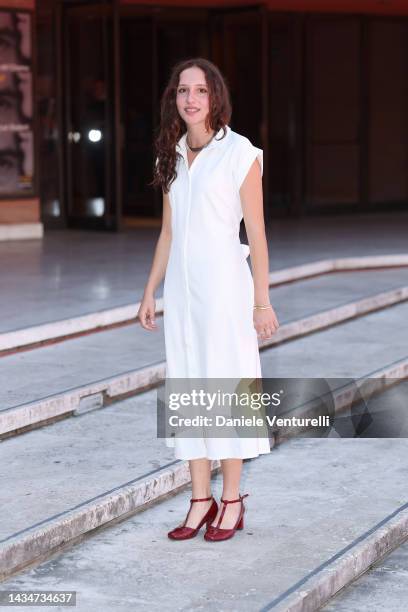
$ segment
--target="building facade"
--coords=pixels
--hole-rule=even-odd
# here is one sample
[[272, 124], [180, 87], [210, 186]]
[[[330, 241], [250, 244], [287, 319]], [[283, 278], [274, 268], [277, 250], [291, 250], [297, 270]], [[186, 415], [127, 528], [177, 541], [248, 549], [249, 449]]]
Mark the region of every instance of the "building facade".
[[408, 205], [408, 5], [404, 0], [268, 0], [264, 4], [247, 1], [181, 1], [87, 0], [0, 0], [3, 43], [0, 55], [3, 109], [0, 113], [0, 150], [3, 161], [0, 171], [0, 234], [2, 238], [39, 237], [52, 228], [91, 228], [117, 231], [129, 226], [161, 223], [161, 194], [150, 187], [153, 159], [153, 134], [158, 124], [160, 95], [175, 61], [199, 55], [213, 60], [225, 74], [231, 93], [233, 108], [231, 126], [264, 150], [264, 196], [266, 220], [279, 216], [405, 209]]

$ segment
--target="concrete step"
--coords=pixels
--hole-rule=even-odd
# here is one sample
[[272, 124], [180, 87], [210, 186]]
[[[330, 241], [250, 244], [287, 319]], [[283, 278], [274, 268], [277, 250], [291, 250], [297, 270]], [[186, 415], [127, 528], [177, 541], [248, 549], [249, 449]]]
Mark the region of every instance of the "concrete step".
[[[165, 378], [163, 322], [159, 318], [157, 331], [150, 332], [135, 324], [73, 339], [61, 343], [3, 357], [1, 361], [0, 383], [0, 436], [4, 438], [76, 413], [101, 407], [119, 399], [155, 386]], [[272, 347], [286, 341], [295, 339], [368, 313], [406, 300], [408, 296], [408, 268], [331, 274], [276, 287], [271, 291], [271, 299], [280, 323], [279, 331], [270, 339], [260, 343], [260, 349]], [[44, 394], [44, 374], [46, 370], [47, 388]]]
[[[78, 418], [66, 420], [4, 441], [0, 444], [0, 463], [9, 467], [3, 476], [0, 492], [0, 504], [8, 509], [0, 525], [0, 568], [3, 578], [30, 563], [37, 562], [68, 542], [72, 542], [109, 522], [128, 515], [178, 490], [189, 482], [187, 462], [174, 460], [173, 451], [165, 446], [164, 441], [156, 437], [156, 390], [150, 390], [96, 412], [89, 412]], [[408, 313], [408, 303], [380, 311], [290, 343], [283, 344], [261, 354], [264, 377], [315, 378], [380, 376], [407, 377], [408, 369], [406, 350], [408, 331], [404, 324]], [[400, 457], [403, 480], [405, 454]], [[219, 463], [213, 461], [213, 471], [217, 470]], [[321, 357], [331, 354], [332, 362]], [[274, 449], [270, 455], [273, 467]]]
[[[92, 310], [68, 317], [12, 329], [4, 319], [3, 330], [0, 334], [0, 353], [6, 354], [17, 351], [35, 347], [97, 331], [114, 328], [121, 325], [133, 323], [137, 321], [136, 315], [140, 306], [140, 302], [125, 304], [100, 310]], [[393, 270], [408, 267], [408, 253], [391, 254], [324, 259], [278, 270], [271, 272], [269, 276], [271, 289], [277, 286], [316, 276], [345, 271], [357, 271], [373, 269]], [[161, 296], [156, 299], [156, 313], [160, 316], [163, 312], [163, 301]]]
[[[131, 304], [135, 305], [142, 297], [159, 232], [157, 228], [142, 228], [116, 233], [70, 229], [46, 232], [42, 241], [27, 241], [0, 243], [1, 279], [2, 287], [7, 288], [7, 300], [0, 300], [0, 332], [14, 331], [77, 317]], [[270, 271], [278, 271], [303, 264], [342, 258], [393, 255], [406, 257], [408, 253], [407, 232], [408, 212], [369, 214], [354, 211], [350, 214], [329, 215], [315, 215], [299, 218], [276, 218], [267, 223], [266, 235], [269, 246]], [[247, 242], [243, 231], [242, 241]]]
[[345, 587], [320, 610], [323, 612], [350, 612], [351, 610], [361, 612], [406, 612], [408, 605], [408, 541], [405, 542], [383, 558], [374, 564], [360, 577]]
[[[189, 507], [190, 487], [124, 520], [110, 523], [107, 528], [95, 531], [92, 538], [78, 537], [75, 546], [63, 546], [46, 561], [2, 582], [2, 590], [71, 590], [76, 592], [76, 608], [80, 612], [103, 610], [118, 612], [133, 610], [171, 611], [175, 610], [288, 612], [316, 610], [379, 558], [403, 541], [408, 534], [408, 506], [406, 499], [408, 480], [408, 440], [298, 439], [279, 446], [272, 453], [244, 463], [241, 492], [250, 494], [245, 500], [244, 529], [227, 542], [211, 543], [203, 540], [203, 530], [193, 540], [174, 542], [167, 538], [167, 532], [182, 521]], [[222, 485], [219, 473], [213, 479], [213, 492], [219, 501]], [[349, 606], [346, 610], [361, 610]]]

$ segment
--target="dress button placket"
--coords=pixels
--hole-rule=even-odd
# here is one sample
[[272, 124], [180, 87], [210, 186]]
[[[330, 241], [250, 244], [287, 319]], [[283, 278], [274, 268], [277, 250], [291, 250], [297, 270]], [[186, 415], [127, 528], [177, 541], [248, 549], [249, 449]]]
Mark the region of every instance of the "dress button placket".
[[192, 334], [190, 334], [191, 327], [190, 294], [188, 280], [187, 245], [189, 224], [191, 209], [191, 190], [192, 192], [191, 182], [192, 172], [194, 172], [200, 157], [201, 157], [211, 148], [209, 147], [197, 155], [189, 169], [187, 150], [186, 149], [183, 156], [184, 158], [188, 182], [188, 205], [185, 226], [184, 249], [184, 269], [185, 277], [186, 299], [185, 341], [187, 360], [187, 369], [190, 377], [192, 377], [192, 373], [194, 370], [194, 365], [193, 360], [195, 350], [192, 350]]
[[186, 348], [187, 360], [187, 368], [191, 377], [191, 357], [190, 350], [191, 346], [190, 339], [190, 319], [191, 315], [190, 310], [190, 295], [188, 279], [188, 270], [187, 247], [189, 224], [191, 208], [191, 180], [190, 171], [188, 167], [188, 159], [186, 153], [186, 166], [188, 182], [188, 194], [187, 201], [188, 205], [185, 225], [184, 248], [184, 264], [185, 282], [186, 304], [186, 312], [184, 332], [185, 336], [184, 340]]

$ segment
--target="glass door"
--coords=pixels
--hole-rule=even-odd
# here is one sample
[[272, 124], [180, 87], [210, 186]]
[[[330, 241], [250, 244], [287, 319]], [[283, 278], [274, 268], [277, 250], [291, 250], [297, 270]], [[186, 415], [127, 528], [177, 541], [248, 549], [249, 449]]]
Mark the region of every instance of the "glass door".
[[113, 7], [108, 4], [84, 3], [79, 6], [65, 6], [62, 17], [64, 54], [64, 70], [63, 87], [65, 103], [64, 126], [67, 216], [69, 226], [90, 229], [118, 229], [120, 200], [115, 168], [118, 150], [115, 126], [115, 108], [118, 104], [115, 94], [114, 63], [114, 18]]

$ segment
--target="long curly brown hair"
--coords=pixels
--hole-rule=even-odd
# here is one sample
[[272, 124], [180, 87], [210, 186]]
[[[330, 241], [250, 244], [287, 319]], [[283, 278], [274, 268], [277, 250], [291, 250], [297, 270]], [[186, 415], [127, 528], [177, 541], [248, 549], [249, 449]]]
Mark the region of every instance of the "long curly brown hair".
[[206, 130], [214, 129], [216, 134], [223, 127], [225, 137], [226, 131], [225, 126], [229, 123], [232, 112], [230, 96], [226, 80], [217, 66], [207, 59], [199, 57], [181, 61], [174, 65], [167, 85], [162, 95], [160, 108], [161, 118], [157, 136], [154, 141], [154, 148], [153, 181], [149, 184], [155, 187], [161, 187], [165, 193], [169, 192], [171, 184], [177, 175], [176, 170], [177, 156], [181, 155], [176, 151], [176, 145], [181, 136], [186, 132], [186, 124], [179, 114], [176, 105], [176, 96], [181, 72], [190, 67], [198, 67], [204, 72], [209, 93], [209, 111], [205, 120]]

